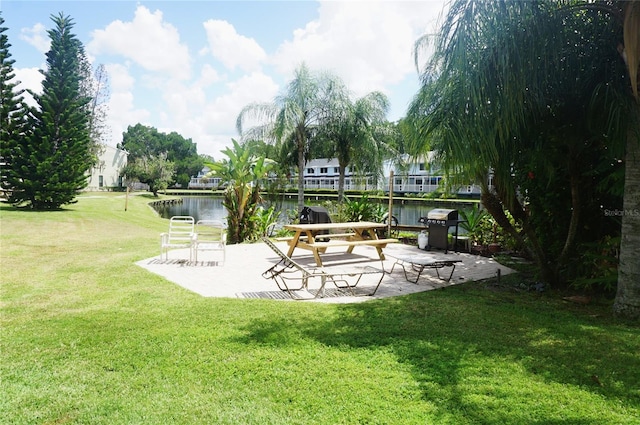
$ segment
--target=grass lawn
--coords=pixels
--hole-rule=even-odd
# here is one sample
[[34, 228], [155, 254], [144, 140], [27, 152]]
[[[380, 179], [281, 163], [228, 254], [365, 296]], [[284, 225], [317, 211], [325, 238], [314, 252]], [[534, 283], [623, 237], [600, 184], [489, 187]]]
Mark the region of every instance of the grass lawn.
[[407, 296], [349, 305], [254, 300], [202, 298], [134, 265], [136, 261], [159, 254], [159, 235], [168, 225], [148, 207], [149, 196], [132, 196], [125, 212], [123, 194], [89, 194], [61, 212], [31, 212], [0, 205], [1, 261], [0, 328], [0, 424], [570, 424], [640, 424], [640, 328], [613, 320], [610, 305], [603, 302], [585, 306], [569, 304], [547, 294], [521, 292], [484, 282]]

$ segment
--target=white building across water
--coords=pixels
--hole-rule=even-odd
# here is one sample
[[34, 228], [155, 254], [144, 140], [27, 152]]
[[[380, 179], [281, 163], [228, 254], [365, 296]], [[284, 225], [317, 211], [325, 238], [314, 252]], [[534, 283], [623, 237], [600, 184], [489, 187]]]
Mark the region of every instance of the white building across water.
[[127, 164], [127, 152], [123, 150], [110, 146], [104, 145], [98, 161], [97, 165], [91, 169], [88, 178], [88, 185], [85, 190], [89, 191], [110, 190], [116, 190], [124, 187], [123, 179], [120, 174], [122, 170]]
[[[353, 171], [349, 167], [345, 169], [344, 191], [378, 191], [389, 192], [391, 171], [393, 173], [393, 193], [412, 194], [431, 193], [438, 190], [443, 191], [447, 190], [460, 196], [475, 197], [481, 195], [480, 187], [474, 184], [464, 185], [456, 188], [445, 189], [443, 173], [431, 161], [411, 161], [406, 167], [399, 167], [391, 161], [386, 161], [383, 165], [383, 177], [377, 180], [370, 176], [364, 176]], [[303, 175], [305, 190], [338, 190], [339, 182], [339, 164], [337, 159], [329, 159], [323, 158], [309, 161], [305, 166]], [[189, 188], [209, 189], [219, 187], [221, 183], [220, 178], [204, 178], [205, 170], [191, 180]], [[293, 189], [297, 188], [297, 175], [292, 175], [289, 179], [289, 186]]]

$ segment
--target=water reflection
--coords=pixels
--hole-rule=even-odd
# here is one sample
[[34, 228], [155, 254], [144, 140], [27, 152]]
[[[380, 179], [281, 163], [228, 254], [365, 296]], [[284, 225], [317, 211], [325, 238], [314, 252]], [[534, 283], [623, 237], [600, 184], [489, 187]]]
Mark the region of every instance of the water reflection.
[[195, 197], [183, 197], [183, 202], [169, 205], [159, 205], [155, 207], [160, 216], [164, 218], [169, 218], [173, 216], [180, 215], [192, 216], [196, 221], [201, 220], [216, 220], [225, 221], [227, 216], [227, 212], [222, 203], [222, 198], [218, 197], [197, 196]]
[[[160, 206], [155, 207], [161, 217], [166, 218], [177, 215], [187, 215], [192, 216], [197, 220], [217, 220], [226, 221], [227, 213], [222, 203], [222, 197], [195, 196], [193, 197], [183, 197], [183, 203]], [[398, 224], [411, 225], [417, 225], [419, 218], [427, 215], [428, 211], [434, 208], [440, 208], [440, 206], [428, 205], [422, 204], [418, 205], [412, 204], [393, 204], [393, 214], [398, 220]], [[285, 200], [278, 202], [278, 207], [281, 212], [281, 222], [286, 221], [285, 211], [297, 208], [297, 200]], [[387, 204], [380, 202], [386, 207]]]

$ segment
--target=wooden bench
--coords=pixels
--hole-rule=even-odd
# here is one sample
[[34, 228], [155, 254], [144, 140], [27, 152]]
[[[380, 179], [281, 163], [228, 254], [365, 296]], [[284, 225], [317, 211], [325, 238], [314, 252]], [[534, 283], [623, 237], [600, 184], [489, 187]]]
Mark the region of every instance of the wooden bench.
[[[326, 267], [322, 266], [306, 267], [296, 262], [284, 253], [266, 236], [261, 239], [281, 258], [277, 263], [261, 274], [266, 279], [273, 279], [281, 291], [286, 291], [293, 299], [302, 300], [323, 297], [326, 281], [331, 281], [337, 289], [347, 290], [350, 295], [355, 295], [353, 290], [361, 280], [363, 275], [380, 273], [380, 277], [373, 291], [367, 295], [371, 296], [375, 294], [385, 274], [384, 267], [379, 268], [368, 265], [351, 265], [347, 267]], [[316, 278], [320, 280], [320, 287], [312, 297], [301, 297], [297, 291], [305, 290], [309, 293], [309, 280]], [[290, 287], [291, 280], [300, 282], [296, 287]], [[347, 278], [356, 279], [352, 284]]]
[[[346, 238], [351, 237], [357, 235], [354, 233], [330, 233], [326, 234], [319, 234], [314, 236], [315, 239], [320, 239], [341, 238]], [[281, 242], [289, 242], [294, 239], [293, 235], [288, 237], [277, 237], [273, 239]], [[301, 235], [298, 240], [306, 240], [309, 238], [305, 235]]]
[[299, 242], [298, 246], [302, 248], [311, 250], [318, 265], [323, 264], [319, 253], [325, 253], [328, 247], [339, 247], [344, 246], [348, 247], [346, 253], [352, 253], [355, 246], [365, 245], [375, 247], [379, 257], [382, 262], [385, 258], [382, 250], [387, 244], [400, 242], [396, 239], [388, 238], [390, 239], [369, 239], [347, 240], [333, 240], [322, 242], [307, 243], [303, 241]]
[[378, 246], [382, 248], [391, 243], [396, 243], [400, 240], [391, 238], [386, 239], [376, 239], [354, 240], [333, 240], [325, 242], [317, 242], [306, 244], [306, 246], [311, 247], [317, 249], [325, 249], [329, 247], [338, 246], [347, 246], [352, 247], [361, 245]]

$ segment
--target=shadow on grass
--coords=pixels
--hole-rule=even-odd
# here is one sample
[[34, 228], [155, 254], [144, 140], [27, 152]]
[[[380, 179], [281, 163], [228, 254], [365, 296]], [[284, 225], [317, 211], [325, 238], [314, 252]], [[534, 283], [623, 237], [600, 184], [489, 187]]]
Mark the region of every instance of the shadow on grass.
[[34, 209], [27, 206], [14, 206], [3, 200], [4, 201], [0, 201], [0, 212], [13, 212], [36, 213], [45, 213], [66, 212], [70, 213], [77, 212], [73, 207], [73, 204], [69, 204], [62, 207], [50, 209]]
[[[477, 284], [466, 285], [385, 300], [339, 306], [331, 319], [306, 321], [301, 319], [273, 322], [263, 319], [250, 323], [244, 342], [287, 346], [302, 338], [314, 340], [324, 345], [346, 350], [350, 348], [391, 349], [400, 363], [408, 364], [425, 400], [436, 401], [443, 415], [455, 412], [473, 423], [515, 423], [531, 416], [520, 416], [518, 405], [525, 409], [535, 406], [536, 402], [526, 398], [570, 397], [564, 388], [569, 387], [580, 394], [591, 393], [616, 405], [621, 404], [640, 409], [640, 339], [638, 329], [614, 322], [607, 314], [608, 306], [590, 306], [582, 311], [572, 311], [558, 301], [538, 295], [488, 291]], [[564, 419], [539, 417], [543, 423], [604, 423], [583, 418], [576, 422], [570, 417], [581, 417], [579, 412]], [[513, 402], [512, 409], [493, 410], [485, 404], [487, 400], [508, 405]], [[538, 389], [549, 394], [537, 394]]]

